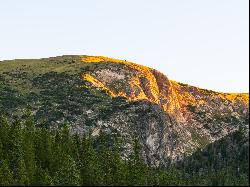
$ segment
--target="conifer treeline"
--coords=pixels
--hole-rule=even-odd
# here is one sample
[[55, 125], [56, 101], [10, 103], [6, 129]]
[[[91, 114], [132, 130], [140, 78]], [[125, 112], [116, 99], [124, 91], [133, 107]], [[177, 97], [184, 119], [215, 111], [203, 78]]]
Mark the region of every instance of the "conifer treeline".
[[96, 138], [74, 135], [70, 135], [68, 127], [65, 126], [55, 132], [51, 132], [46, 128], [36, 127], [31, 115], [24, 120], [17, 120], [11, 124], [4, 117], [0, 117], [0, 185], [82, 185], [86, 186], [93, 185], [248, 185], [248, 173], [235, 173], [233, 168], [227, 167], [226, 173], [223, 167], [218, 170], [209, 170], [209, 167], [206, 172], [201, 172], [195, 167], [195, 163], [200, 164], [203, 158], [189, 160], [189, 165], [177, 166], [172, 166], [168, 168], [160, 169], [155, 169], [147, 166], [140, 158], [140, 147], [138, 141], [134, 141], [133, 153], [127, 161], [121, 158], [121, 143], [119, 137], [114, 136], [110, 137], [110, 135], [102, 133]]

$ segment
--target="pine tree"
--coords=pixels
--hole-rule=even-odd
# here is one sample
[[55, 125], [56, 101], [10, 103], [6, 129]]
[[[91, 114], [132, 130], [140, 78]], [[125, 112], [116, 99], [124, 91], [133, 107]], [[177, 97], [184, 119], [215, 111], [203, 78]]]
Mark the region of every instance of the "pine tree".
[[15, 175], [16, 185], [30, 185], [29, 177], [27, 172], [26, 169], [25, 163], [23, 158], [22, 158], [20, 159], [19, 159], [17, 163]]
[[23, 138], [23, 143], [24, 159], [25, 164], [27, 173], [31, 182], [31, 184], [36, 181], [33, 179], [36, 167], [35, 154], [34, 140], [35, 132], [34, 122], [31, 116], [28, 116], [26, 122], [24, 123]]
[[1, 161], [3, 159], [7, 159], [7, 155], [3, 153], [6, 153], [8, 151], [9, 147], [8, 148], [9, 140], [10, 140], [9, 137], [9, 132], [10, 128], [6, 118], [5, 118], [2, 116], [0, 116], [0, 140], [1, 148], [0, 157]]
[[147, 180], [146, 176], [148, 171], [146, 165], [145, 165], [140, 157], [140, 153], [141, 147], [138, 139], [134, 139], [133, 145], [133, 149], [134, 151], [129, 161], [128, 162], [128, 172], [127, 176], [128, 180], [128, 185], [147, 185]]
[[56, 179], [57, 185], [79, 185], [80, 183], [80, 171], [79, 171], [75, 162], [71, 156], [69, 155], [65, 155], [65, 158], [64, 156], [63, 161], [60, 167], [56, 173]]
[[48, 170], [45, 170], [40, 167], [36, 167], [36, 170], [34, 175], [34, 179], [35, 183], [34, 181], [33, 185], [46, 186], [50, 185], [54, 185], [53, 179], [49, 174]]
[[27, 182], [27, 180], [25, 164], [23, 157], [24, 157], [23, 144], [23, 130], [21, 126], [21, 122], [19, 121], [15, 121], [11, 126], [9, 133], [8, 149], [8, 153], [7, 151], [10, 167], [10, 168], [13, 172], [14, 177], [16, 180], [18, 185], [19, 184], [23, 184], [23, 182]]
[[0, 163], [0, 186], [9, 186], [14, 185], [14, 183], [13, 172], [10, 170], [7, 160], [1, 160]]
[[92, 185], [101, 185], [103, 184], [102, 171], [100, 170], [98, 156], [97, 158], [97, 154], [95, 151], [93, 147], [93, 142], [92, 138], [88, 138], [84, 137], [82, 139], [82, 147], [80, 156], [81, 164], [81, 185], [87, 186]]
[[34, 141], [35, 155], [36, 165], [40, 166], [44, 169], [48, 169], [52, 171], [50, 172], [53, 172], [53, 170], [51, 170], [52, 164], [54, 161], [52, 157], [52, 148], [53, 138], [52, 134], [46, 129], [44, 128], [38, 129], [40, 128], [36, 128], [36, 131], [34, 135]]
[[122, 160], [121, 155], [121, 148], [122, 143], [120, 139], [116, 138], [115, 140], [115, 144], [112, 146], [114, 146], [114, 150], [112, 154], [111, 162], [111, 166], [112, 179], [112, 183], [113, 185], [117, 185], [121, 186], [122, 185], [126, 185], [126, 171], [125, 162]]
[[112, 164], [112, 160], [111, 156], [112, 154], [108, 147], [109, 141], [108, 143], [109, 139], [108, 136], [102, 132], [101, 132], [99, 136], [96, 141], [97, 147], [97, 152], [99, 163], [100, 170], [102, 171], [101, 176], [99, 176], [103, 179], [99, 182], [104, 182], [100, 184], [104, 185], [111, 185], [112, 183], [112, 170], [111, 166]]
[[[51, 161], [50, 165], [49, 169], [50, 167], [50, 174], [52, 177], [56, 177], [55, 175], [56, 173], [59, 169], [61, 167], [63, 154], [63, 149], [62, 151], [63, 147], [61, 145], [61, 132], [59, 131], [57, 131], [55, 135], [54, 139], [51, 146], [51, 160], [48, 161]], [[47, 167], [41, 167], [45, 169]]]

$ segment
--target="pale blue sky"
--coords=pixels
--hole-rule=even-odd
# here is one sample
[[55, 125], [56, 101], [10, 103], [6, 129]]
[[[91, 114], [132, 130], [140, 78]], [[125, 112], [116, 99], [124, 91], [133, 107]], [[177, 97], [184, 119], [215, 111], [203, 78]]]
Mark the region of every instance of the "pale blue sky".
[[248, 0], [66, 0], [0, 0], [0, 60], [22, 58], [38, 58], [70, 54], [79, 54], [109, 56], [115, 58], [124, 59], [149, 66], [161, 71], [171, 79], [208, 89], [227, 92], [249, 92], [249, 4]]

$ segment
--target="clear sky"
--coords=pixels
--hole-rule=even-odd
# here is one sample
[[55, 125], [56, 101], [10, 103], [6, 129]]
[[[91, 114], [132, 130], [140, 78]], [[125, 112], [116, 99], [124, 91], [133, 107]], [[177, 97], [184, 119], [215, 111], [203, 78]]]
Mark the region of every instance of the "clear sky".
[[249, 0], [243, 0], [21, 0], [0, 0], [0, 60], [23, 58], [37, 58], [73, 54], [99, 55], [128, 60], [154, 68], [164, 73], [171, 79], [203, 88], [227, 92], [249, 92]]

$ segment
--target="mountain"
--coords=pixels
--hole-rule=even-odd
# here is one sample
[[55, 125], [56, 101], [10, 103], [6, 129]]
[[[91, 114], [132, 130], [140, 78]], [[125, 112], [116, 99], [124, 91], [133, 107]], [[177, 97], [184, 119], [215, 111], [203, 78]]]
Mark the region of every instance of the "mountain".
[[89, 133], [93, 136], [98, 136], [101, 131], [111, 134], [117, 134], [123, 138], [124, 142], [123, 156], [127, 157], [131, 152], [133, 142], [136, 137], [142, 146], [141, 153], [144, 160], [152, 166], [163, 166], [175, 161], [182, 160], [185, 155], [190, 155], [199, 149], [203, 149], [210, 144], [244, 128], [246, 140], [248, 138], [249, 112], [249, 93], [223, 93], [199, 88], [171, 80], [157, 70], [130, 62], [99, 56], [78, 56], [68, 55], [57, 57], [38, 59], [30, 59], [8, 60], [0, 62], [0, 113], [12, 119], [24, 117], [28, 109], [34, 116], [36, 123], [53, 131], [60, 127], [62, 123], [69, 124], [71, 133], [85, 134]]

